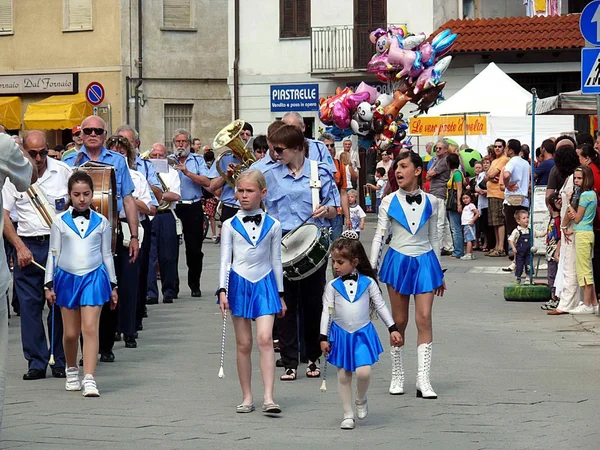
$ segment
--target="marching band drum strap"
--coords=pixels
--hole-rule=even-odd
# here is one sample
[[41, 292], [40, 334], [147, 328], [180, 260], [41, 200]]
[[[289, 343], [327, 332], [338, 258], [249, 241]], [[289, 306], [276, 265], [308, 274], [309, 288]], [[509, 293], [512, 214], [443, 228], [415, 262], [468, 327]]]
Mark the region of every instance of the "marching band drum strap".
[[[56, 217], [55, 208], [50, 205], [41, 186], [36, 181], [26, 192], [28, 196], [30, 204], [32, 205], [34, 211], [38, 216], [42, 224], [46, 224], [49, 228]], [[47, 218], [43, 217], [47, 214]]]
[[318, 162], [314, 160], [310, 160], [310, 166], [311, 172], [310, 181], [310, 185], [312, 197], [312, 203], [313, 211], [317, 209], [317, 208], [320, 203], [320, 196], [321, 182], [319, 177]]

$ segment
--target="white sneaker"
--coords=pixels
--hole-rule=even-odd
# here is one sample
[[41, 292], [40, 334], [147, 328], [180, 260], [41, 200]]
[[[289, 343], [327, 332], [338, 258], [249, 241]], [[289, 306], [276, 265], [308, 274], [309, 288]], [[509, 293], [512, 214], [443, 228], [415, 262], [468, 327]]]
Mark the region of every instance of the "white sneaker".
[[365, 419], [367, 417], [368, 413], [368, 404], [366, 396], [365, 399], [361, 402], [357, 399], [355, 401], [357, 418], [361, 420]]
[[96, 385], [95, 379], [92, 374], [87, 374], [84, 378], [82, 384], [82, 395], [85, 397], [99, 397], [100, 395]]
[[596, 315], [600, 314], [599, 313], [599, 309], [600, 305], [595, 305], [597, 306], [593, 306], [593, 313]]
[[70, 367], [66, 369], [66, 378], [65, 389], [68, 391], [77, 391], [81, 390], [81, 384], [79, 378], [79, 367]]
[[569, 311], [568, 310], [569, 314], [594, 314], [595, 311], [593, 306], [589, 305], [580, 305]]
[[459, 259], [462, 260], [474, 260], [475, 258], [472, 253], [468, 253], [464, 255]]

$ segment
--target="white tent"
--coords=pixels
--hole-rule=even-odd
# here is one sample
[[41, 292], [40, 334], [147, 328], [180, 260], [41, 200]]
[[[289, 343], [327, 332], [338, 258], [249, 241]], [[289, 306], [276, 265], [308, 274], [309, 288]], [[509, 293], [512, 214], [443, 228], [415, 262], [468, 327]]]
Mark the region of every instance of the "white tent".
[[[486, 117], [488, 131], [484, 134], [467, 136], [467, 144], [483, 153], [488, 145], [492, 143], [496, 138], [509, 139], [519, 139], [521, 143], [531, 145], [531, 116], [527, 116], [527, 105], [532, 99], [532, 95], [524, 89], [504, 72], [495, 63], [491, 63], [459, 91], [442, 103], [430, 109], [427, 115], [422, 117], [432, 117], [439, 116], [440, 123], [443, 124], [447, 115], [454, 115], [461, 116], [466, 113], [470, 116], [481, 115]], [[536, 116], [535, 144], [537, 148], [544, 139], [572, 131], [574, 126], [573, 115], [558, 115], [548, 116]], [[464, 136], [460, 134], [455, 136], [448, 136], [460, 144], [464, 143]]]

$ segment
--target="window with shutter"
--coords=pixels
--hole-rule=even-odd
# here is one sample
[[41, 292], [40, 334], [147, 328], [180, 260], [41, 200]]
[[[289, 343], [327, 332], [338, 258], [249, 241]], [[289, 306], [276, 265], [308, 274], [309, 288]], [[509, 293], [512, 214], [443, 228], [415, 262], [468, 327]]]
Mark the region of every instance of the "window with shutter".
[[183, 128], [191, 132], [191, 127], [193, 108], [193, 104], [164, 104], [164, 144], [167, 149], [173, 151], [173, 145], [172, 140], [174, 136], [175, 130]]
[[311, 1], [309, 0], [280, 0], [280, 38], [310, 37], [311, 24], [310, 7]]
[[10, 34], [14, 34], [13, 25], [13, 0], [0, 0], [0, 35]]
[[65, 0], [64, 17], [64, 31], [88, 31], [93, 29], [92, 22], [92, 0]]
[[366, 67], [373, 54], [374, 48], [369, 39], [369, 35], [371, 31], [377, 28], [387, 28], [387, 0], [354, 0], [354, 67], [358, 69]]
[[191, 0], [163, 0], [163, 29], [184, 30], [188, 30], [193, 28], [193, 20], [192, 15]]

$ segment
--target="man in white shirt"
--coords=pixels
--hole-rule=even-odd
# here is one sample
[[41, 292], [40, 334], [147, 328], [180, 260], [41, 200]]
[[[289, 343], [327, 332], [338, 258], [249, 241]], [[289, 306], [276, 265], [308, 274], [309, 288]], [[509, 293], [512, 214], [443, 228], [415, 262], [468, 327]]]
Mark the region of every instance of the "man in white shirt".
[[[33, 205], [30, 193], [22, 193], [10, 182], [6, 182], [2, 191], [4, 214], [4, 235], [16, 248], [18, 264], [14, 266], [14, 278], [15, 288], [20, 301], [22, 346], [24, 355], [28, 362], [28, 372], [23, 376], [23, 380], [36, 380], [46, 377], [46, 371], [50, 355], [50, 349], [42, 319], [45, 302], [44, 291], [44, 271], [32, 262], [45, 266], [49, 251], [50, 225]], [[23, 140], [24, 149], [35, 162], [39, 177], [37, 183], [32, 187], [38, 193], [36, 201], [47, 202], [43, 207], [44, 212], [52, 216], [66, 209], [68, 197], [67, 183], [72, 171], [66, 164], [48, 157], [48, 148], [45, 133], [36, 129], [27, 133]], [[48, 329], [54, 334], [54, 354], [56, 363], [52, 368], [52, 375], [57, 378], [65, 378], [65, 361], [62, 342], [62, 334], [63, 330], [60, 310], [56, 307], [55, 312], [54, 330], [52, 330], [51, 314], [48, 314]], [[10, 211], [15, 207], [18, 219], [18, 235], [10, 220]]]
[[[167, 173], [157, 173], [167, 188], [162, 197], [163, 202], [172, 202], [169, 208], [159, 210], [152, 220], [151, 242], [147, 289], [148, 295], [147, 304], [158, 304], [158, 289], [156, 271], [155, 267], [158, 260], [160, 270], [163, 299], [163, 303], [173, 303], [173, 299], [178, 297], [178, 267], [179, 245], [176, 226], [176, 218], [174, 211], [176, 202], [181, 198], [180, 180], [178, 172], [169, 166]], [[152, 147], [150, 154], [150, 159], [167, 159], [167, 154], [166, 146], [156, 142]]]
[[[3, 133], [3, 127], [0, 135], [0, 189], [4, 187], [5, 180], [9, 180], [18, 191], [22, 192], [29, 188], [30, 183], [34, 183], [37, 179], [37, 170], [31, 162], [29, 157], [24, 157], [24, 154], [12, 138]], [[6, 379], [8, 348], [8, 307], [5, 302], [0, 301], [0, 434], [1, 432]], [[7, 263], [5, 258], [0, 258], [0, 293], [6, 292], [10, 283], [10, 274]], [[0, 228], [3, 228], [5, 215], [0, 216]], [[3, 211], [3, 205], [2, 196], [0, 196], [0, 212]]]
[[519, 156], [521, 145], [520, 141], [511, 138], [507, 143], [507, 155], [510, 159], [504, 168], [503, 175], [503, 179], [505, 190], [505, 199], [503, 205], [504, 210], [506, 235], [510, 235], [517, 225], [514, 215], [517, 210], [529, 210], [529, 191], [531, 176], [531, 168], [528, 162]]

